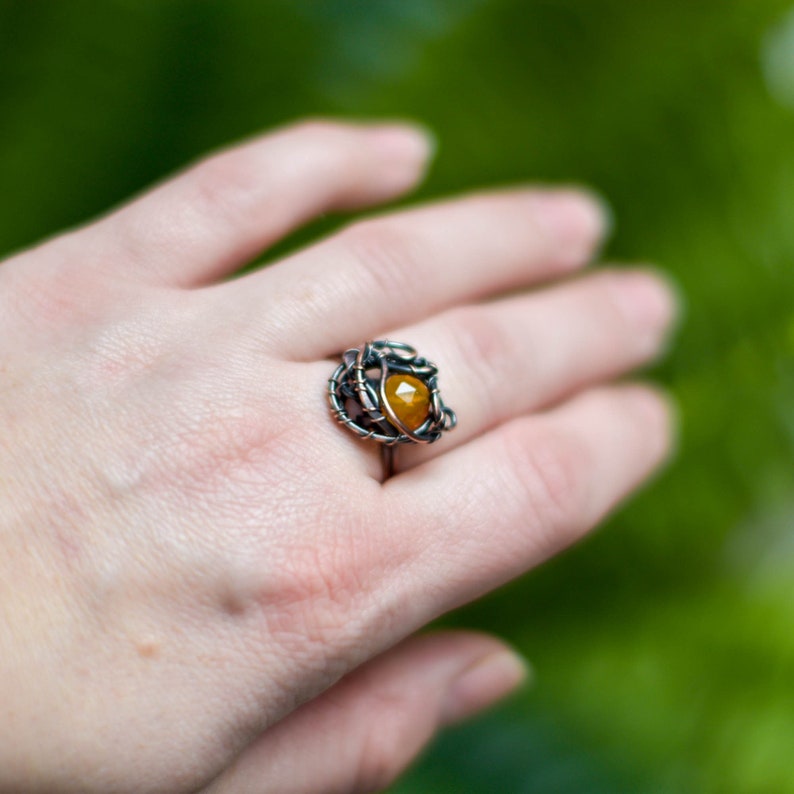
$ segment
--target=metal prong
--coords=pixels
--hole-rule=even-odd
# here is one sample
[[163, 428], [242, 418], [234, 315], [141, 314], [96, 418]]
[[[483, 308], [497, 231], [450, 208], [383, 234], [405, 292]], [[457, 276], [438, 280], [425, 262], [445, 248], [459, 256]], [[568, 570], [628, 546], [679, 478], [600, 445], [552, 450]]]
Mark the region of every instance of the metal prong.
[[392, 477], [395, 472], [396, 445], [388, 445], [384, 444], [381, 448], [382, 465], [384, 482]]

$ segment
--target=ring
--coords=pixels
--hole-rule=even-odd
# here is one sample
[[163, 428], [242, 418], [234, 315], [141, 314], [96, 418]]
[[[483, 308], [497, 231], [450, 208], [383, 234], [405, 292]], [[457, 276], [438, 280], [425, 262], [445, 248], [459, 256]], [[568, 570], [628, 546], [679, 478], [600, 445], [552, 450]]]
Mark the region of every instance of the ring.
[[333, 416], [343, 425], [362, 438], [375, 440], [383, 445], [384, 478], [388, 478], [394, 471], [394, 450], [397, 445], [409, 443], [427, 444], [437, 441], [443, 433], [455, 427], [457, 420], [455, 413], [442, 402], [437, 384], [438, 368], [431, 362], [419, 356], [416, 350], [407, 344], [386, 340], [368, 341], [359, 348], [351, 348], [342, 354], [342, 361], [328, 381], [328, 396]]

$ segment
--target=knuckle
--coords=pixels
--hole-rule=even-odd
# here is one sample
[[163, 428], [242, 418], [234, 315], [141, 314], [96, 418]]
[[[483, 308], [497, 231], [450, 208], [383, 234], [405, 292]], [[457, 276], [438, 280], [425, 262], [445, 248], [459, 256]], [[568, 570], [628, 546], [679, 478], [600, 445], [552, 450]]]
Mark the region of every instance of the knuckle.
[[405, 699], [396, 694], [378, 693], [375, 712], [386, 716], [376, 730], [367, 731], [357, 752], [358, 760], [353, 791], [362, 794], [380, 791], [391, 785], [401, 770], [402, 762], [407, 748], [415, 744], [416, 738], [412, 733], [406, 720], [400, 718], [406, 707]]
[[[349, 589], [340, 587], [332, 576], [325, 576], [322, 568], [311, 569], [298, 563], [268, 582], [258, 596], [259, 604], [265, 611], [265, 624], [268, 640], [290, 667], [298, 666], [317, 672], [323, 672], [332, 680], [339, 676], [329, 667], [335, 660], [344, 660], [349, 646], [346, 638], [352, 633], [356, 633], [359, 619], [355, 610], [350, 606]], [[271, 593], [270, 598], [266, 600], [261, 592]]]
[[[449, 349], [455, 351], [456, 361], [461, 362], [467, 372], [467, 381], [478, 388], [478, 402], [484, 414], [496, 421], [512, 413], [514, 407], [510, 403], [511, 390], [500, 388], [500, 384], [509, 372], [514, 361], [532, 361], [534, 357], [527, 354], [526, 349], [519, 351], [517, 339], [493, 311], [479, 306], [469, 306], [451, 310], [447, 330]], [[530, 342], [522, 339], [525, 348]]]
[[502, 370], [503, 358], [510, 344], [509, 338], [501, 324], [493, 315], [479, 307], [466, 307], [454, 310], [451, 314], [451, 335], [458, 348], [461, 359], [468, 362], [478, 370], [477, 374], [483, 376], [488, 382]]
[[96, 329], [90, 345], [81, 355], [81, 373], [83, 383], [98, 393], [115, 395], [153, 375], [171, 370], [178, 354], [172, 327], [166, 325], [161, 319], [167, 309], [173, 318], [185, 319], [171, 300], [162, 303], [153, 295], [150, 308], [133, 319], [120, 319]]
[[294, 471], [302, 459], [295, 455], [294, 447], [284, 445], [285, 431], [275, 429], [262, 420], [265, 398], [238, 395], [238, 404], [234, 405], [229, 395], [207, 395], [199, 386], [194, 392], [176, 391], [173, 395], [170, 426], [155, 443], [157, 465], [161, 479], [172, 488], [185, 493], [199, 493], [238, 500], [250, 508], [254, 504], [257, 490], [262, 501], [261, 490], [272, 486], [279, 472]]
[[373, 219], [356, 223], [341, 232], [340, 241], [348, 255], [352, 256], [356, 267], [365, 280], [370, 282], [378, 294], [393, 294], [402, 295], [415, 288], [415, 280], [412, 275], [421, 259], [419, 248], [419, 241], [396, 222], [384, 219]]
[[[24, 254], [4, 265], [4, 298], [12, 311], [23, 320], [32, 322], [37, 328], [58, 329], [88, 320], [91, 313], [90, 293], [79, 273], [82, 263], [79, 254], [79, 242], [72, 240], [73, 233], [65, 235], [36, 252], [40, 259], [34, 263]], [[94, 290], [99, 292], [99, 287], [94, 284]]]
[[512, 488], [523, 512], [528, 512], [546, 547], [554, 548], [567, 544], [579, 530], [586, 519], [585, 515], [588, 499], [588, 472], [590, 468], [586, 447], [570, 433], [548, 429], [541, 432], [525, 423], [517, 422], [505, 438], [505, 454], [512, 480]]
[[239, 224], [255, 204], [254, 199], [268, 182], [267, 163], [259, 163], [257, 168], [252, 167], [252, 148], [247, 146], [214, 154], [200, 162], [194, 169], [192, 183], [192, 199], [201, 214], [211, 217], [221, 216], [224, 221]]
[[231, 550], [223, 561], [223, 576], [217, 588], [217, 608], [236, 624], [254, 626], [252, 650], [258, 655], [264, 648], [283, 669], [275, 678], [295, 681], [295, 676], [309, 674], [318, 677], [322, 683], [330, 684], [346, 671], [341, 667], [347, 657], [346, 637], [355, 630], [360, 619], [353, 603], [355, 588], [350, 579], [339, 575], [334, 550], [320, 544], [298, 548], [295, 543], [282, 543], [265, 549], [253, 548], [248, 559], [241, 559], [237, 551]]
[[[257, 141], [213, 154], [198, 162], [193, 171], [194, 195], [206, 212], [216, 215], [220, 212], [226, 218], [233, 221], [241, 215], [243, 222], [251, 211], [258, 209], [256, 200], [267, 186], [280, 177], [282, 182], [292, 172], [283, 165], [283, 152], [291, 152], [296, 164], [321, 170], [325, 161], [334, 160], [335, 145], [344, 133], [343, 125], [318, 118], [298, 122]], [[301, 151], [310, 157], [301, 159]]]
[[372, 626], [388, 627], [395, 618], [385, 601], [377, 595], [379, 581], [385, 577], [387, 563], [367, 541], [367, 516], [353, 515], [343, 506], [326, 501], [322, 509], [322, 521], [328, 527], [330, 517], [339, 512], [338, 520], [331, 519], [337, 528], [311, 544], [290, 543], [281, 550], [277, 573], [268, 565], [269, 574], [258, 599], [266, 606], [271, 634], [290, 651], [305, 655], [326, 657], [335, 650], [353, 651], [357, 654], [365, 650], [373, 640]]

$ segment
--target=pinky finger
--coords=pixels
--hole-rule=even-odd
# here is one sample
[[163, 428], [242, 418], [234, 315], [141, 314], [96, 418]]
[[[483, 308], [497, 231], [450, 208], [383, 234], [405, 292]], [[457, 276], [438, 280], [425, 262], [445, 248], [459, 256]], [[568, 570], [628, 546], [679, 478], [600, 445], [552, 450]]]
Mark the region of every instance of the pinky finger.
[[350, 674], [319, 698], [307, 704], [262, 735], [205, 793], [218, 794], [288, 794], [376, 792], [391, 784], [432, 737], [440, 726], [454, 722], [476, 713], [510, 692], [524, 680], [527, 670], [523, 662], [499, 641], [489, 636], [465, 632], [446, 632], [412, 638]]
[[[404, 602], [426, 606], [415, 619], [424, 623], [444, 611], [479, 596], [533, 567], [586, 533], [655, 471], [670, 454], [673, 437], [673, 420], [667, 399], [653, 388], [636, 385], [595, 388], [546, 413], [519, 418], [388, 481], [385, 487], [391, 501], [386, 508], [392, 515], [410, 508], [412, 514], [400, 522], [404, 532], [377, 540], [393, 543], [389, 553], [400, 559], [410, 558], [413, 571], [403, 579], [415, 583], [416, 592], [401, 593]], [[436, 595], [431, 602], [423, 594], [430, 590]], [[393, 548], [396, 541], [406, 548]]]

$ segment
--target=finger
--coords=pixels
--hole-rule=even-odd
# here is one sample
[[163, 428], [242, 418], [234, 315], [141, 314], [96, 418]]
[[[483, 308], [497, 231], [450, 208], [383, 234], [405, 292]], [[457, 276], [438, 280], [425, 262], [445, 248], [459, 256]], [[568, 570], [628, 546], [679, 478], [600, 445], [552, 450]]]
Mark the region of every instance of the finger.
[[389, 480], [382, 489], [387, 499], [382, 514], [395, 517], [394, 522], [384, 521], [383, 536], [372, 537], [373, 547], [382, 546], [384, 555], [412, 568], [410, 577], [401, 567], [399, 581], [383, 586], [398, 589], [393, 598], [418, 610], [412, 615], [404, 609], [407, 632], [442, 612], [478, 596], [533, 567], [586, 532], [665, 461], [671, 449], [672, 423], [668, 401], [649, 387], [633, 385], [595, 389], [582, 394], [550, 412], [515, 419], [473, 441]]
[[445, 632], [411, 639], [349, 675], [323, 695], [303, 707], [263, 734], [208, 791], [217, 794], [278, 792], [284, 794], [375, 792], [390, 784], [434, 734], [438, 727], [470, 716], [510, 692], [525, 679], [528, 670], [522, 661], [500, 642], [488, 636], [461, 632]]
[[247, 324], [264, 327], [283, 356], [305, 360], [321, 358], [378, 335], [399, 324], [416, 321], [449, 306], [528, 285], [587, 263], [602, 235], [605, 223], [602, 208], [591, 196], [575, 191], [511, 190], [446, 201], [361, 222], [325, 241], [264, 271], [220, 287], [222, 300], [239, 306]]
[[594, 382], [609, 379], [656, 357], [664, 345], [675, 311], [675, 298], [666, 280], [651, 271], [605, 271], [542, 292], [455, 309], [422, 324], [387, 334], [387, 338], [407, 341], [440, 366], [441, 397], [457, 412], [458, 424], [454, 432], [445, 435], [442, 442], [402, 449], [398, 461], [401, 469], [446, 452], [505, 421], [549, 405]]
[[355, 125], [316, 121], [291, 126], [212, 156], [84, 231], [94, 239], [95, 258], [106, 268], [110, 261], [123, 275], [158, 284], [185, 286], [206, 283], [230, 272], [275, 241], [319, 213], [382, 202], [408, 190], [419, 180], [429, 153], [428, 137], [417, 128], [403, 125]]

